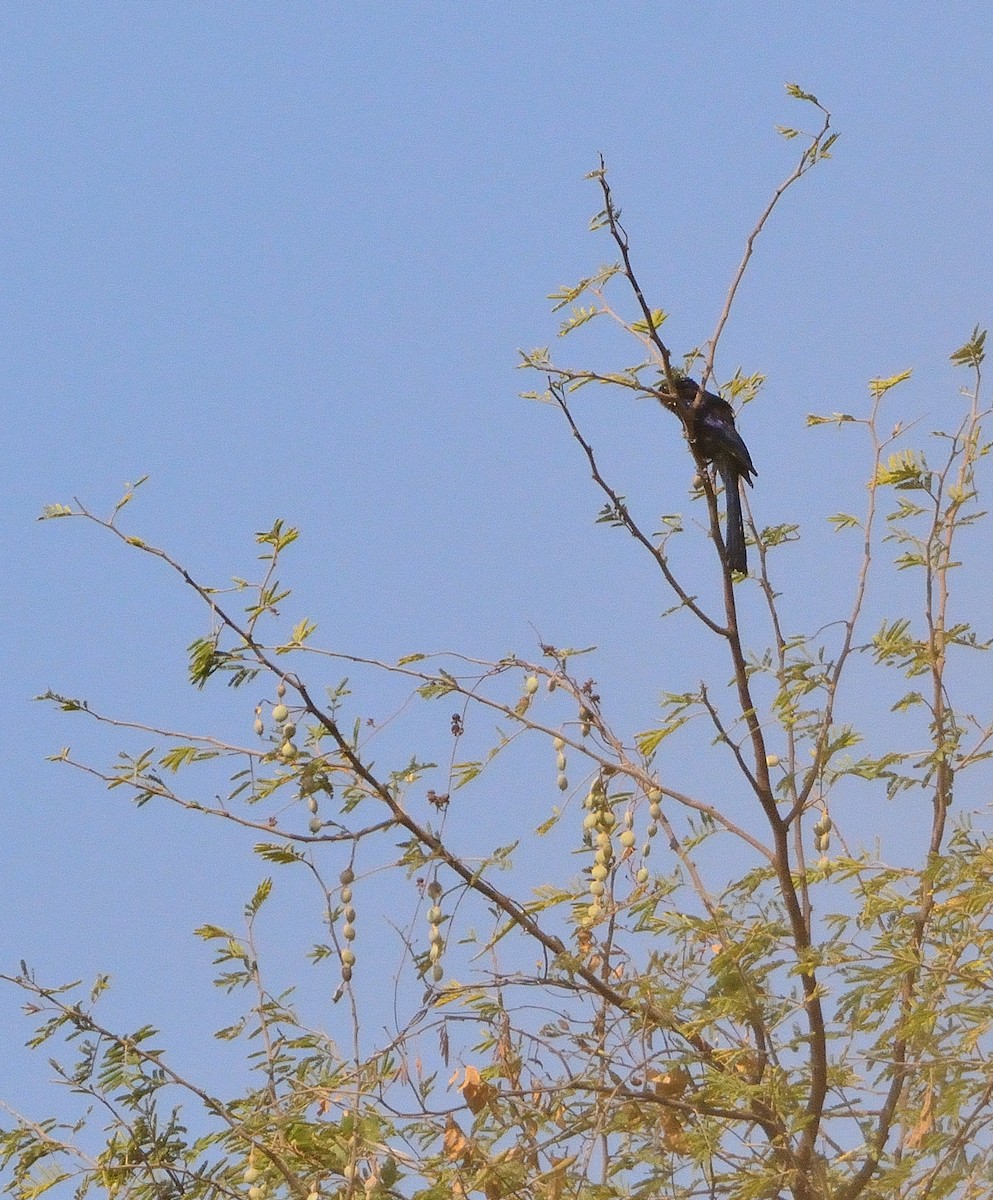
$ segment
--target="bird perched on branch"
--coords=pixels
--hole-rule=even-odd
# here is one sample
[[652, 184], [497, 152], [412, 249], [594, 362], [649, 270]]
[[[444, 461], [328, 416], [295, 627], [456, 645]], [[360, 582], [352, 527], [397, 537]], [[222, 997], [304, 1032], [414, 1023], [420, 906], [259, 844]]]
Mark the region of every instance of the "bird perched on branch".
[[743, 478], [751, 487], [753, 475], [758, 475], [749, 452], [735, 426], [734, 412], [730, 404], [718, 395], [705, 390], [693, 379], [681, 377], [678, 381], [679, 397], [690, 409], [691, 425], [689, 431], [691, 444], [701, 459], [713, 464], [720, 476], [725, 493], [726, 515], [725, 545], [728, 565], [732, 571], [747, 572], [747, 560], [739, 481]]

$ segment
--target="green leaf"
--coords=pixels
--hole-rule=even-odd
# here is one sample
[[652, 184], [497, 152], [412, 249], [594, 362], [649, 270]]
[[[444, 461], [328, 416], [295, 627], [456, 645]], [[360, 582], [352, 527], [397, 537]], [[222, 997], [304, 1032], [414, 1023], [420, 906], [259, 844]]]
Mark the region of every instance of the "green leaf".
[[246, 907], [245, 912], [246, 917], [252, 917], [256, 915], [270, 895], [272, 890], [272, 879], [267, 877], [262, 879], [258, 885], [252, 898]]
[[835, 526], [837, 530], [852, 528], [861, 528], [861, 523], [858, 518], [849, 514], [841, 513], [831, 515], [827, 518], [828, 522]]
[[819, 106], [816, 96], [803, 90], [795, 83], [786, 83], [785, 88], [787, 94], [794, 98], [812, 103]]
[[870, 394], [876, 399], [879, 398], [892, 388], [912, 377], [912, 370], [908, 370], [887, 378], [875, 378], [870, 380], [869, 385]]
[[291, 846], [284, 844], [258, 843], [253, 848], [254, 852], [266, 861], [283, 865], [305, 861], [304, 856]]
[[843, 423], [857, 422], [854, 416], [844, 413], [834, 413], [827, 416], [814, 414], [807, 414], [806, 423], [808, 427], [825, 424], [832, 424], [839, 425]]
[[229, 931], [212, 924], [206, 924], [194, 930], [194, 935], [206, 940], [223, 939], [230, 940], [232, 936]]
[[586, 307], [578, 306], [573, 309], [570, 317], [560, 324], [558, 336], [562, 337], [592, 320], [601, 314], [602, 310], [596, 307]]
[[950, 360], [953, 364], [971, 366], [978, 369], [984, 360], [984, 347], [987, 330], [980, 330], [978, 324], [974, 329], [970, 339], [950, 356]]
[[914, 451], [908, 449], [889, 456], [886, 464], [878, 464], [874, 483], [878, 486], [893, 486], [898, 488], [930, 491], [932, 484], [932, 474], [927, 470], [925, 460]]

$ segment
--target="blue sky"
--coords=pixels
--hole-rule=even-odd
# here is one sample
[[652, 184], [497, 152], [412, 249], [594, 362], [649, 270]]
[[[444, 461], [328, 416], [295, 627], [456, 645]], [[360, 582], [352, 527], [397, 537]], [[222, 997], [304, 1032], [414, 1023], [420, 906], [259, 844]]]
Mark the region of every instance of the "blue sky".
[[[646, 290], [672, 314], [666, 333], [678, 352], [709, 335], [748, 229], [797, 153], [772, 127], [811, 120], [782, 88], [790, 80], [815, 93], [834, 113], [835, 156], [790, 194], [762, 240], [716, 366], [766, 373], [768, 386], [742, 423], [760, 474], [754, 501], [761, 522], [800, 521], [809, 537], [793, 554], [788, 605], [832, 602], [839, 550], [822, 517], [858, 503], [863, 483], [854, 443], [805, 431], [806, 412], [863, 408], [867, 379], [915, 367], [900, 416], [928, 418], [959, 386], [947, 355], [991, 315], [991, 9], [985, 4], [752, 3], [392, 4], [28, 4], [0, 12], [0, 297], [6, 622], [0, 681], [7, 720], [0, 966], [27, 959], [48, 979], [113, 972], [123, 1017], [162, 1023], [189, 1052], [215, 1015], [188, 1012], [208, 956], [188, 935], [202, 921], [234, 919], [259, 870], [240, 838], [123, 800], [44, 760], [66, 743], [99, 760], [118, 743], [30, 701], [49, 686], [119, 714], [188, 727], [240, 728], [249, 702], [185, 686], [183, 647], [205, 631], [203, 615], [162, 570], [77, 523], [35, 523], [42, 505], [76, 496], [106, 512], [126, 481], [150, 474], [130, 524], [216, 583], [252, 571], [254, 534], [280, 516], [303, 531], [283, 575], [328, 645], [384, 657], [445, 646], [492, 658], [546, 640], [602, 647], [595, 671], [635, 728], [647, 726], [656, 695], [692, 678], [692, 664], [656, 629], [667, 599], [630, 545], [592, 522], [600, 503], [554, 411], [518, 399], [517, 349], [555, 341], [547, 294], [613, 257], [609, 245], [586, 229], [600, 197], [584, 176], [604, 153]], [[590, 398], [578, 408], [624, 490], [655, 514], [686, 506], [678, 432], [644, 409], [604, 410]], [[13, 996], [0, 997], [4, 1043], [25, 1033]], [[37, 1100], [36, 1083], [17, 1058], [16, 1093]]]

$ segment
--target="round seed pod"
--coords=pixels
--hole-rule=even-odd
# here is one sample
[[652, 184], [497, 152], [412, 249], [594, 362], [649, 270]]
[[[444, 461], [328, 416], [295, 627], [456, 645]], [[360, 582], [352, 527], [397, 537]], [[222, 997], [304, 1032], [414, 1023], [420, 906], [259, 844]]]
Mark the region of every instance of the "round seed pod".
[[287, 720], [289, 716], [289, 711], [286, 705], [281, 703], [275, 706], [272, 710], [272, 718], [277, 724], [281, 724]]

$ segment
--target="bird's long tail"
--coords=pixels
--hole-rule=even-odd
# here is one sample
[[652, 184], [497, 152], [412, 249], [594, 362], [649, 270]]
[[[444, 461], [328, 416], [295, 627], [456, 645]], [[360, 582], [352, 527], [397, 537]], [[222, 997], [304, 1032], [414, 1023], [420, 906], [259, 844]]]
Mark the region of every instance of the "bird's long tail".
[[726, 524], [725, 545], [728, 564], [731, 570], [747, 573], [747, 558], [740, 492], [739, 476], [733, 465], [721, 458], [717, 464], [725, 492]]

